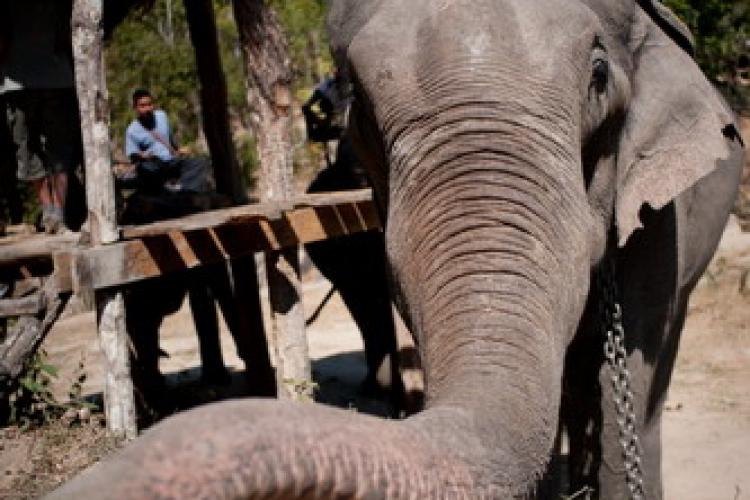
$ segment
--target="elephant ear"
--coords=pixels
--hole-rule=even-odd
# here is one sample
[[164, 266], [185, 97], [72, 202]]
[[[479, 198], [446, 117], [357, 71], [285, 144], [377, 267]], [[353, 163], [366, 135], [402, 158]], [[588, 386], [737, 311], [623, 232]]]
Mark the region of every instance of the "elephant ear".
[[334, 0], [330, 5], [327, 20], [327, 28], [330, 38], [331, 49], [336, 63], [343, 69], [343, 63], [348, 46], [356, 35], [375, 13], [382, 2], [378, 0]]
[[617, 159], [617, 194], [615, 210], [619, 242], [622, 247], [634, 231], [642, 226], [639, 215], [642, 206], [647, 203], [655, 210], [662, 208], [681, 193], [722, 165], [722, 161], [731, 158], [741, 144], [731, 111], [718, 93], [701, 72], [688, 53], [679, 46], [651, 18], [644, 10], [637, 8], [631, 43], [635, 62], [631, 101], [625, 122]]
[[695, 54], [695, 46], [694, 39], [688, 27], [667, 7], [662, 4], [660, 0], [639, 0], [638, 4], [667, 35], [684, 50], [692, 56]]

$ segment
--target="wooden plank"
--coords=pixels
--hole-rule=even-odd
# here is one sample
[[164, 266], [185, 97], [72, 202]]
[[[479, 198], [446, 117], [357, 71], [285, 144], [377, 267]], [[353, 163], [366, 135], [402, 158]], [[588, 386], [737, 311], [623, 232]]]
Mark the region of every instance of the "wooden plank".
[[184, 232], [216, 227], [231, 224], [242, 224], [263, 218], [268, 219], [278, 219], [283, 211], [287, 211], [295, 208], [318, 207], [347, 204], [364, 204], [372, 201], [372, 193], [370, 189], [355, 190], [326, 193], [306, 194], [285, 202], [271, 202], [251, 204], [199, 213], [177, 218], [144, 225], [124, 227], [122, 231], [123, 238], [130, 239], [153, 236], [180, 231]]
[[174, 219], [166, 220], [144, 225], [124, 227], [122, 233], [124, 239], [130, 239], [157, 236], [174, 232], [183, 232], [199, 230], [230, 224], [240, 224], [251, 223], [260, 219], [278, 217], [280, 210], [278, 204], [253, 204], [199, 213]]
[[[263, 218], [272, 220], [280, 218], [283, 209], [317, 207], [324, 211], [332, 205], [355, 204], [362, 215], [377, 218], [377, 213], [371, 205], [372, 195], [370, 189], [363, 189], [341, 192], [308, 194], [297, 197], [292, 201], [284, 204], [274, 203], [253, 204], [205, 212], [175, 219], [137, 226], [127, 226], [122, 229], [122, 238], [131, 239], [154, 236], [180, 231], [185, 232], [217, 227], [224, 225], [251, 223]], [[39, 259], [52, 259], [54, 254], [69, 252], [79, 244], [80, 236], [77, 232], [61, 235], [48, 235], [38, 234], [26, 235], [10, 238], [0, 238], [0, 267], [16, 266], [24, 262]], [[294, 212], [302, 217], [306, 212]], [[368, 221], [368, 227], [376, 227]]]
[[372, 191], [369, 187], [364, 189], [346, 190], [342, 191], [317, 193], [310, 193], [297, 196], [292, 201], [292, 206], [296, 208], [305, 207], [315, 207], [335, 205], [339, 204], [367, 202], [373, 200]]
[[56, 252], [68, 251], [75, 247], [79, 240], [80, 235], [76, 233], [70, 233], [61, 235], [49, 235], [35, 234], [13, 239], [0, 238], [0, 267], [12, 266], [16, 266], [24, 262], [39, 259], [52, 259], [52, 255]]
[[57, 288], [62, 292], [69, 292], [73, 290], [72, 279], [72, 252], [58, 252], [53, 255], [53, 279], [55, 279]]
[[380, 224], [374, 207], [371, 201], [327, 207], [308, 207], [291, 210], [276, 220], [250, 220], [202, 230], [166, 234], [81, 250], [73, 256], [72, 275], [73, 289], [78, 293], [82, 291], [116, 286], [223, 260], [237, 258], [257, 252], [275, 251], [311, 242], [380, 228]]
[[0, 318], [11, 317], [25, 315], [32, 315], [34, 316], [43, 311], [46, 306], [45, 299], [41, 293], [19, 298], [5, 299], [0, 300]]

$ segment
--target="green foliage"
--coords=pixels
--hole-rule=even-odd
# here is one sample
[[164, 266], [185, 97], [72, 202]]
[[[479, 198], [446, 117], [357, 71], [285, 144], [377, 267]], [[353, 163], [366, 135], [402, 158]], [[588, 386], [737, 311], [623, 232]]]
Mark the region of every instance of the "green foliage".
[[311, 87], [321, 79], [324, 73], [329, 72], [331, 67], [331, 59], [328, 50], [328, 40], [325, 30], [326, 0], [270, 0], [270, 4], [278, 14], [285, 28], [288, 39], [291, 60], [295, 78], [295, 87], [300, 88]]
[[40, 425], [61, 415], [64, 407], [56, 401], [50, 389], [50, 385], [53, 379], [57, 377], [57, 368], [45, 362], [46, 355], [43, 351], [39, 351], [32, 358], [25, 372], [19, 380], [18, 388], [11, 394], [9, 404], [9, 414], [8, 423], [18, 425], [25, 428], [34, 425]]
[[[112, 124], [112, 140], [120, 155], [126, 127], [133, 118], [131, 95], [134, 89], [145, 87], [154, 93], [158, 105], [167, 112], [179, 143], [192, 146], [195, 151], [202, 152], [199, 83], [182, 0], [156, 0], [151, 10], [132, 12], [115, 30], [106, 52]], [[270, 0], [271, 5], [278, 13], [289, 41], [296, 94], [307, 97], [309, 90], [331, 68], [324, 27], [325, 0]], [[257, 163], [253, 137], [249, 135], [251, 111], [248, 104], [242, 54], [230, 0], [213, 0], [220, 49], [227, 85], [230, 117], [240, 163], [250, 186]]]
[[703, 70], [711, 79], [720, 84], [723, 89], [736, 103], [737, 99], [747, 99], [747, 88], [743, 89], [737, 78], [743, 56], [746, 60], [750, 49], [750, 2], [743, 0], [728, 1], [724, 0], [665, 0], [664, 4], [673, 10], [688, 26], [695, 37], [696, 47], [696, 60]]
[[71, 386], [68, 392], [69, 402], [65, 403], [58, 402], [51, 391], [51, 384], [58, 375], [58, 368], [47, 362], [47, 354], [41, 349], [32, 357], [18, 383], [18, 387], [10, 395], [8, 403], [8, 423], [25, 429], [34, 426], [39, 426], [61, 417], [67, 411], [76, 412], [82, 408], [96, 410], [96, 406], [84, 400], [82, 396], [82, 386], [87, 377], [82, 359], [74, 373]]
[[112, 133], [115, 144], [121, 144], [125, 129], [133, 117], [131, 95], [135, 89], [145, 87], [155, 95], [159, 105], [169, 113], [175, 134], [185, 143], [193, 142], [198, 136], [198, 95], [197, 76], [182, 2], [177, 0], [161, 0], [155, 3], [154, 8], [145, 12], [133, 12], [116, 30], [107, 51], [107, 74], [111, 104]]

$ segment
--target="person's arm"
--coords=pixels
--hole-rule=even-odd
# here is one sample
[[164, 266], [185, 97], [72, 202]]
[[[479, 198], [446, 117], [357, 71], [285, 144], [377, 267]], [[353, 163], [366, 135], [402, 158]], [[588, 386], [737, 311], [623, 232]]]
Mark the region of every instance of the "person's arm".
[[180, 147], [174, 136], [168, 117], [165, 112], [166, 127], [168, 132], [168, 140], [171, 147], [174, 152], [179, 156], [186, 156], [191, 153], [190, 148], [186, 147], [187, 146]]
[[151, 156], [149, 153], [141, 151], [138, 145], [133, 132], [130, 128], [126, 131], [125, 142], [125, 153], [132, 163], [137, 163], [143, 160], [150, 158]]

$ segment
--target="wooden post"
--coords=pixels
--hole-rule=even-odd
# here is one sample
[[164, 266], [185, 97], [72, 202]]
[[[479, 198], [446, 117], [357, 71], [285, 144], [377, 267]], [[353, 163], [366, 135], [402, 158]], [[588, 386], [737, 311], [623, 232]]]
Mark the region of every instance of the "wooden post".
[[217, 191], [230, 197], [236, 203], [247, 203], [247, 196], [232, 138], [229, 122], [228, 101], [226, 81], [221, 62], [214, 12], [211, 0], [184, 0], [190, 36], [195, 52], [196, 63], [200, 84], [201, 106], [203, 122], [203, 128], [211, 155]]
[[[84, 151], [88, 213], [88, 229], [93, 246], [116, 242], [119, 238], [116, 218], [114, 184], [111, 168], [109, 145], [109, 115], [102, 40], [102, 16], [103, 0], [75, 0], [72, 18], [72, 40]], [[125, 321], [125, 310], [122, 292], [118, 290], [105, 290], [96, 293], [100, 344], [106, 360], [107, 370], [104, 401], [108, 428], [112, 433], [133, 439], [137, 433], [133, 388], [130, 372]]]
[[[261, 165], [260, 196], [262, 201], [283, 203], [293, 197], [291, 130], [291, 73], [287, 43], [276, 16], [263, 0], [236, 0], [234, 7], [248, 78], [248, 101], [257, 114], [254, 124], [259, 157]], [[311, 370], [306, 339], [297, 246], [267, 255], [267, 275], [275, 338], [273, 343], [276, 356], [277, 384], [279, 398], [308, 400], [312, 395]]]

